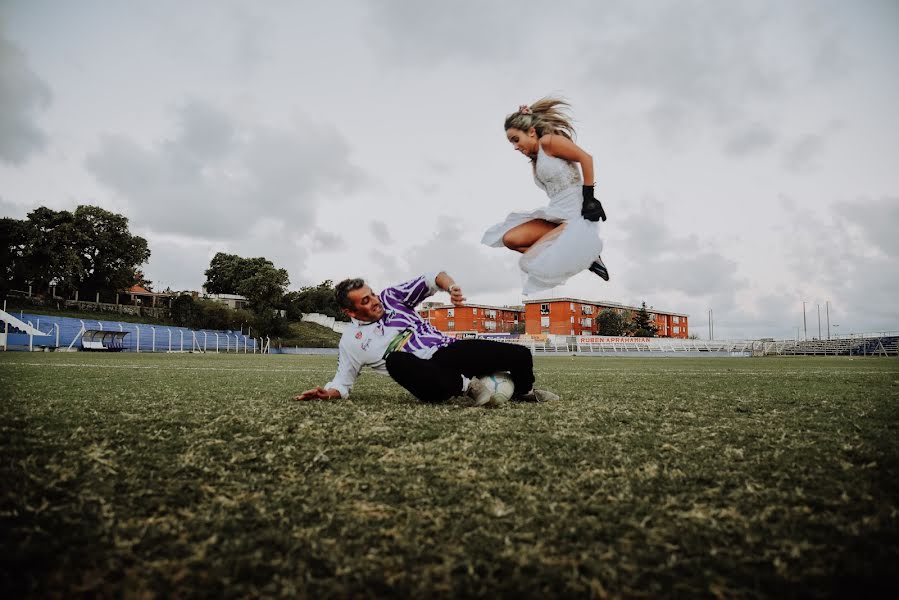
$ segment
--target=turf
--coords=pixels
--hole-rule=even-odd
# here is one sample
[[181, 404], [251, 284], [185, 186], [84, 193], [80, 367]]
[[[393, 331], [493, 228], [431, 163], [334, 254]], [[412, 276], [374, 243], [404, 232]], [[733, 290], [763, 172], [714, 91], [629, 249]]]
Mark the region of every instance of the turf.
[[0, 517], [3, 597], [424, 597], [865, 597], [881, 586], [899, 592], [899, 360], [892, 358], [635, 359], [538, 357], [538, 384], [561, 394], [561, 401], [545, 404], [514, 403], [496, 410], [468, 408], [461, 401], [435, 406], [421, 404], [388, 379], [365, 372], [349, 401], [297, 403], [292, 394], [330, 379], [335, 358], [299, 356], [0, 354]]

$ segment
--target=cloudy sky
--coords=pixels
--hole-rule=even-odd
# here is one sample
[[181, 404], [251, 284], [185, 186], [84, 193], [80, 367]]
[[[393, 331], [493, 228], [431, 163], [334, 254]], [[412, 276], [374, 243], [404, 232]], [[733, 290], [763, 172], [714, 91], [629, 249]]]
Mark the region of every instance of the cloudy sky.
[[0, 216], [21, 218], [38, 205], [70, 210], [81, 204], [97, 205], [129, 217], [132, 231], [147, 238], [153, 255], [144, 271], [158, 289], [199, 289], [211, 257], [219, 251], [267, 258], [289, 271], [292, 288], [363, 275], [377, 288], [435, 268], [452, 273], [474, 303], [503, 305], [522, 302], [516, 253], [479, 245], [482, 231], [511, 211], [538, 207], [548, 201], [531, 179], [528, 163], [505, 139], [501, 124], [508, 113], [547, 94], [567, 98], [573, 106], [579, 144], [595, 157], [599, 195], [610, 218], [602, 227], [610, 283], [586, 272], [546, 294], [654, 307], [691, 315], [691, 332], [706, 339], [711, 308], [716, 338], [802, 337], [804, 300], [808, 337], [818, 336], [818, 306], [825, 337], [828, 307], [832, 333], [899, 331], [899, 4], [893, 0], [734, 1], [332, 0], [328, 2], [1, 0], [0, 5]]

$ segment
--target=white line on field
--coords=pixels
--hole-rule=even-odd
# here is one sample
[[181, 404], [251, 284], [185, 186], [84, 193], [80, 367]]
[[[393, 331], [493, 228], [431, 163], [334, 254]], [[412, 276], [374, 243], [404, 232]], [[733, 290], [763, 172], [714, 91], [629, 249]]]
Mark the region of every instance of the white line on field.
[[261, 372], [305, 372], [320, 371], [323, 369], [301, 368], [290, 369], [276, 368], [242, 368], [208, 367], [168, 366], [140, 365], [129, 364], [125, 365], [60, 363], [40, 363], [14, 362], [12, 363], [1, 363], [16, 366], [64, 367], [65, 368], [93, 368], [126, 369], [169, 370], [208, 371], [239, 371], [244, 372], [248, 371]]
[[[626, 375], [630, 377], [657, 377], [663, 375], [697, 375], [738, 376], [783, 375], [789, 376], [806, 375], [869, 375], [874, 374], [889, 375], [889, 371], [853, 369], [803, 369], [786, 371], [778, 370], [714, 371], [698, 369], [692, 370], [665, 370], [642, 372], [636, 372], [626, 369], [604, 369], [591, 372], [596, 375]], [[78, 368], [168, 370], [211, 371], [268, 372], [318, 372], [324, 370], [317, 368], [256, 368], [181, 366], [162, 365], [63, 363], [5, 362], [0, 362], [0, 367], [5, 365], [22, 366]], [[535, 374], [561, 374], [560, 370], [535, 369]]]

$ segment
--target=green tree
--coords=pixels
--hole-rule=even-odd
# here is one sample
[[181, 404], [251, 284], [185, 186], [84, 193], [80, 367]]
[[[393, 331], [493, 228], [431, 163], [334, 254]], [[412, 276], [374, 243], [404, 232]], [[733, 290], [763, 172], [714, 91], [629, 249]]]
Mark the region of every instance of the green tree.
[[43, 206], [31, 211], [23, 221], [4, 219], [0, 229], [0, 240], [3, 247], [5, 287], [31, 285], [35, 292], [44, 291], [54, 284], [61, 293], [79, 290], [88, 293], [100, 291], [111, 292], [130, 287], [136, 280], [135, 274], [140, 266], [147, 261], [150, 255], [146, 240], [129, 232], [127, 218], [93, 206], [80, 206], [73, 212], [52, 210]]
[[51, 285], [56, 285], [60, 292], [70, 292], [78, 289], [85, 275], [84, 266], [80, 258], [78, 244], [79, 236], [75, 229], [74, 215], [67, 211], [54, 211], [45, 207], [39, 207], [28, 214], [26, 220], [22, 222], [26, 245], [21, 257], [20, 285], [31, 285], [35, 291], [44, 291]]
[[275, 310], [282, 307], [286, 288], [289, 283], [287, 270], [276, 268], [272, 262], [264, 258], [243, 258], [239, 256], [220, 252], [215, 255], [205, 273], [206, 279], [204, 286], [208, 293], [238, 294], [247, 298], [253, 311], [259, 316], [265, 311]]
[[25, 222], [10, 218], [1, 218], [0, 223], [0, 297], [6, 298], [10, 289], [14, 289], [16, 285], [25, 282], [23, 257], [27, 247], [27, 239]]
[[629, 331], [634, 337], [655, 337], [658, 329], [650, 317], [649, 313], [646, 308], [646, 303], [643, 302], [640, 309], [634, 313], [633, 317], [630, 324]]
[[170, 318], [176, 326], [185, 327], [194, 327], [199, 318], [200, 313], [200, 309], [191, 295], [184, 294], [179, 296], [172, 301], [170, 309]]
[[86, 292], [105, 291], [114, 291], [129, 288], [137, 282], [136, 273], [139, 267], [149, 259], [150, 253], [147, 242], [144, 238], [132, 235], [128, 230], [128, 218], [94, 206], [78, 206], [75, 212], [73, 225], [77, 251], [81, 262], [83, 277], [78, 287]]
[[619, 312], [613, 309], [605, 308], [597, 317], [597, 333], [601, 335], [614, 336], [623, 336], [627, 334], [629, 324], [632, 318], [630, 311]]
[[328, 279], [316, 286], [306, 286], [297, 291], [288, 293], [285, 297], [288, 319], [299, 320], [304, 313], [317, 313], [332, 317], [338, 320], [348, 320], [348, 318], [338, 305], [336, 299], [332, 280]]

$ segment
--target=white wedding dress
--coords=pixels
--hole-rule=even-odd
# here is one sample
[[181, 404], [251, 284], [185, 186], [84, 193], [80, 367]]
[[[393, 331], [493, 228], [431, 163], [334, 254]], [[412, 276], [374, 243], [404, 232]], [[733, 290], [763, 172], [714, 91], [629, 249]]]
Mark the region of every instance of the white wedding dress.
[[504, 247], [502, 240], [504, 234], [512, 228], [535, 219], [543, 219], [560, 225], [542, 238], [520, 257], [519, 266], [523, 274], [523, 294], [528, 295], [560, 285], [576, 274], [587, 269], [600, 253], [603, 245], [598, 233], [598, 222], [589, 222], [581, 216], [583, 180], [576, 164], [560, 158], [547, 155], [538, 144], [538, 153], [534, 170], [534, 178], [537, 185], [546, 192], [550, 200], [548, 205], [532, 211], [510, 213], [505, 220], [489, 228], [482, 237], [482, 243], [492, 247]]

